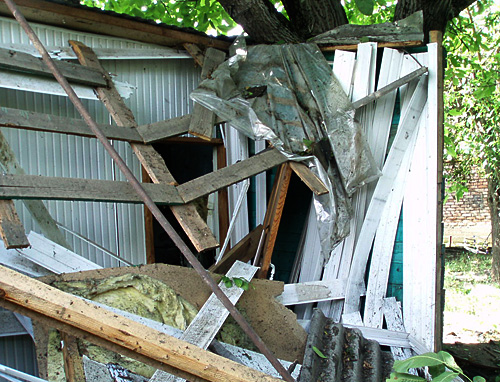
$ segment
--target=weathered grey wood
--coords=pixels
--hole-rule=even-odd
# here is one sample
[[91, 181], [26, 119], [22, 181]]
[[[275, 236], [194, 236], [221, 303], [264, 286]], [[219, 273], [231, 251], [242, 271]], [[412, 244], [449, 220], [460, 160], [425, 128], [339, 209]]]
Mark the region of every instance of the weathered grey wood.
[[154, 143], [169, 138], [188, 133], [190, 122], [191, 124], [191, 114], [182, 116], [145, 125], [138, 126], [136, 130], [141, 136], [145, 144], [146, 143]]
[[288, 161], [288, 159], [276, 149], [271, 149], [258, 154], [245, 160], [213, 172], [178, 186], [177, 189], [186, 203], [239, 182], [242, 180], [258, 174]]
[[[215, 294], [212, 294], [205, 303], [181, 337], [181, 339], [206, 350], [210, 344], [228, 316], [229, 312], [222, 304]], [[237, 261], [225, 276], [229, 278], [243, 278], [250, 281], [258, 270], [258, 268], [248, 264]], [[238, 301], [245, 290], [234, 286], [228, 288], [222, 280], [219, 285], [222, 290], [234, 305]], [[160, 370], [156, 370], [149, 382], [180, 382], [185, 380]]]
[[0, 200], [0, 236], [4, 244], [7, 249], [18, 248], [27, 248], [30, 244], [26, 236], [24, 227], [23, 226], [16, 211], [14, 204], [12, 200]]
[[[0, 126], [30, 130], [50, 132], [89, 137], [95, 138], [96, 137], [84, 121], [80, 119], [60, 117], [58, 116], [15, 109], [0, 107]], [[102, 125], [98, 125], [105, 135], [110, 139], [132, 142], [138, 142], [142, 143], [143, 139], [137, 130], [129, 128], [122, 128], [111, 125]]]
[[[194, 206], [173, 206], [172, 209], [174, 215], [198, 251], [202, 251], [217, 247], [218, 243], [215, 237], [206, 223], [199, 214]], [[154, 183], [176, 184], [174, 179], [165, 164], [160, 154], [151, 146], [134, 143], [130, 144], [142, 165]], [[111, 80], [109, 80], [109, 88], [97, 88], [98, 95], [119, 127], [137, 127], [135, 119], [132, 113], [118, 94]], [[70, 42], [78, 58], [83, 65], [89, 66], [100, 71], [107, 76], [98, 59], [93, 50], [81, 43], [75, 42]]]
[[423, 14], [421, 11], [415, 13], [404, 19], [394, 23], [387, 23], [367, 25], [356, 25], [352, 24], [342, 25], [330, 31], [318, 35], [310, 40], [318, 44], [341, 45], [352, 45], [367, 41], [374, 42], [399, 42], [416, 41], [423, 42], [424, 38], [423, 25]]
[[[66, 240], [63, 234], [41, 200], [24, 200], [23, 202], [33, 218], [38, 224], [43, 234], [51, 240], [65, 247], [70, 249], [71, 247]], [[0, 130], [0, 162], [1, 166], [5, 172], [13, 174], [24, 174], [24, 171], [18, 162], [16, 157], [9, 144], [2, 132]]]
[[[18, 175], [4, 174], [0, 176], [0, 199], [35, 199], [58, 200], [74, 200], [93, 201], [127, 203], [142, 203], [142, 199], [137, 194], [128, 182], [123, 182], [103, 180], [95, 180], [75, 178], [47, 177], [28, 175]], [[154, 184], [144, 183], [143, 186], [156, 203], [172, 205], [183, 203], [182, 199], [173, 186], [165, 184]]]
[[204, 59], [205, 58], [203, 53], [201, 49], [198, 45], [191, 43], [184, 43], [183, 45], [186, 50], [191, 56], [195, 61], [198, 66], [203, 67]]
[[[53, 77], [52, 73], [46, 66], [40, 58], [37, 58], [25, 53], [13, 51], [13, 50], [0, 49], [0, 68], [23, 72], [32, 73], [49, 77]], [[68, 81], [92, 86], [107, 86], [106, 80], [99, 71], [87, 68], [80, 65], [59, 61], [56, 64]]]
[[[197, 103], [195, 103], [189, 127], [189, 132], [192, 134], [204, 139], [210, 139], [212, 136], [213, 127], [215, 123], [215, 114], [209, 110]], [[226, 54], [222, 51], [212, 48], [208, 48], [204, 58], [201, 76], [202, 80], [208, 78], [211, 74], [225, 59]]]

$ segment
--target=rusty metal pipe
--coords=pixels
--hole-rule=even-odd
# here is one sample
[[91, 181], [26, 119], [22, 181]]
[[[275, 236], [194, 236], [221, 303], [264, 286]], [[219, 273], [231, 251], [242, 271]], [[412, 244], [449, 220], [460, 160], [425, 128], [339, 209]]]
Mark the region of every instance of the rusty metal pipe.
[[247, 321], [236, 308], [227, 297], [176, 232], [133, 174], [126, 164], [97, 125], [67, 80], [59, 70], [36, 34], [12, 0], [3, 0], [41, 55], [43, 60], [67, 94], [69, 98], [84, 120], [102, 144], [140, 197], [162, 227], [192, 266], [221, 302], [231, 315], [284, 379], [289, 382], [296, 382], [293, 378], [269, 349]]

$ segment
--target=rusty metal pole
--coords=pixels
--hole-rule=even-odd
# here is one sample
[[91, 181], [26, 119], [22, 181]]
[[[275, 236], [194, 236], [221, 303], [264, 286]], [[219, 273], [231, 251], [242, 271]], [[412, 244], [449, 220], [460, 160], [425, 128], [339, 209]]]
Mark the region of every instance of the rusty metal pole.
[[227, 297], [176, 232], [134, 175], [93, 119], [67, 80], [59, 70], [34, 31], [12, 0], [3, 0], [41, 55], [43, 60], [67, 94], [69, 98], [84, 120], [105, 148], [145, 204], [174, 243], [208, 286], [257, 347], [284, 379], [289, 382], [296, 382], [293, 378], [269, 349], [247, 321]]

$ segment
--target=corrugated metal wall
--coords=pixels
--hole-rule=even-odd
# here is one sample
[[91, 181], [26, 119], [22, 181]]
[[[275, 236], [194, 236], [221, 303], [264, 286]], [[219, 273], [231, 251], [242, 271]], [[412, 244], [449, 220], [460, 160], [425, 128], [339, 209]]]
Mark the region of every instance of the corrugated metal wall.
[[[159, 59], [155, 60], [105, 60], [102, 65], [119, 81], [127, 82], [137, 88], [126, 102], [133, 112], [139, 125], [189, 113], [191, 106], [189, 94], [199, 81], [199, 71], [189, 59]], [[45, 133], [3, 128], [3, 132], [11, 145], [26, 173], [39, 175], [118, 180], [124, 180], [97, 140], [59, 134]], [[51, 214], [57, 221], [133, 263], [138, 264], [145, 262], [145, 244], [143, 206], [139, 205], [104, 203], [51, 201], [46, 203]], [[77, 118], [77, 113], [66, 97], [6, 89], [0, 89], [0, 106]], [[155, 46], [120, 39], [88, 34], [42, 25], [32, 25], [45, 46], [68, 46], [67, 40], [78, 40], [94, 48], [150, 48]], [[66, 236], [76, 252], [105, 267], [118, 266], [118, 263], [70, 234]], [[0, 43], [29, 44], [28, 39], [15, 21], [0, 17]], [[140, 165], [126, 142], [114, 142], [115, 146], [137, 176], [141, 175]], [[83, 100], [87, 107], [98, 123], [111, 123], [108, 112], [99, 101]], [[26, 230], [40, 231], [20, 201], [15, 203]]]
[[[11, 368], [24, 372], [28, 374], [37, 376], [38, 374], [37, 366], [35, 361], [36, 357], [35, 348], [32, 340], [29, 335], [21, 335], [19, 336], [4, 337], [0, 338], [0, 363]], [[0, 382], [8, 382], [5, 378], [0, 377]]]

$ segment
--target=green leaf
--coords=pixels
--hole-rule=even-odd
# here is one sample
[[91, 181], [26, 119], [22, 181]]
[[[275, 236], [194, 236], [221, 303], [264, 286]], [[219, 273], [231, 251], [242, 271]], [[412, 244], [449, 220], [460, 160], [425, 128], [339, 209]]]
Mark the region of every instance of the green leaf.
[[328, 358], [328, 357], [323, 354], [316, 346], [312, 346], [313, 351], [321, 358], [325, 359]]
[[434, 353], [424, 353], [426, 354], [419, 355], [400, 361], [395, 361], [394, 366], [394, 371], [401, 373], [407, 373], [409, 369], [414, 368], [419, 368], [429, 366], [437, 366], [445, 363], [440, 356]]
[[406, 373], [393, 372], [392, 374], [391, 372], [390, 378], [385, 381], [388, 382], [404, 382], [411, 381], [409, 382], [418, 381], [426, 381], [426, 379], [421, 377]]
[[369, 16], [373, 14], [374, 6], [374, 0], [355, 0], [356, 5], [359, 11], [363, 14], [367, 16]]
[[[480, 376], [476, 376], [473, 378], [473, 382], [486, 382], [486, 379]], [[500, 380], [500, 377], [496, 377], [495, 381]]]
[[229, 278], [227, 276], [223, 276], [221, 279], [221, 280], [225, 285], [227, 288], [231, 288], [233, 285], [233, 281]]
[[437, 377], [446, 371], [444, 364], [440, 364], [442, 365], [430, 366], [429, 365], [428, 370], [432, 377], [435, 378]]
[[441, 350], [438, 354], [444, 362], [446, 367], [455, 372], [459, 373], [463, 373], [462, 369], [458, 366], [454, 359], [452, 355], [447, 352]]
[[234, 283], [237, 287], [241, 288], [243, 286], [244, 282], [241, 278], [233, 278]]
[[437, 377], [432, 380], [434, 382], [450, 382], [460, 375], [460, 373], [447, 371]]

